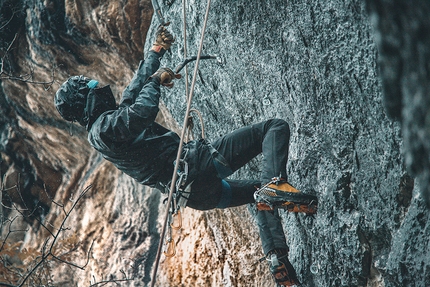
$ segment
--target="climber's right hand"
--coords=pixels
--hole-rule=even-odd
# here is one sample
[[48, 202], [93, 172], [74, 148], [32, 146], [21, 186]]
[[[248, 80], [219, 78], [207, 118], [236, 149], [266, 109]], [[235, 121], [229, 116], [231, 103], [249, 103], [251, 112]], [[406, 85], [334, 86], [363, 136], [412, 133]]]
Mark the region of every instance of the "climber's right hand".
[[175, 74], [171, 69], [167, 68], [160, 68], [150, 77], [156, 79], [157, 79], [161, 85], [165, 86], [169, 88], [173, 87], [173, 83], [172, 80], [175, 79], [180, 79], [181, 77], [181, 75], [179, 74]]
[[157, 51], [155, 52], [160, 52], [161, 48], [162, 48], [167, 51], [175, 41], [175, 39], [172, 34], [168, 31], [166, 27], [171, 24], [168, 21], [165, 25], [160, 25], [156, 33], [156, 38], [154, 44], [153, 42], [152, 50]]

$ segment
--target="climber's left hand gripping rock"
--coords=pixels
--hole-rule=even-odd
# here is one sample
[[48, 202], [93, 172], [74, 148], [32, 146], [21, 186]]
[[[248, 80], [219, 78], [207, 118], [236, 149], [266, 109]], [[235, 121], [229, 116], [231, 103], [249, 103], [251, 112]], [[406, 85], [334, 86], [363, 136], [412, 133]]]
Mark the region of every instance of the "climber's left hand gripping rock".
[[181, 75], [179, 74], [175, 74], [171, 69], [167, 68], [160, 68], [150, 77], [158, 80], [160, 84], [169, 88], [173, 87], [173, 83], [172, 80], [175, 79], [180, 79], [181, 77]]
[[172, 34], [168, 31], [166, 27], [171, 24], [168, 21], [165, 25], [160, 25], [156, 33], [156, 38], [154, 44], [153, 42], [152, 50], [153, 50], [159, 53], [161, 49], [167, 50], [166, 51], [170, 49], [171, 45], [175, 42], [175, 39]]

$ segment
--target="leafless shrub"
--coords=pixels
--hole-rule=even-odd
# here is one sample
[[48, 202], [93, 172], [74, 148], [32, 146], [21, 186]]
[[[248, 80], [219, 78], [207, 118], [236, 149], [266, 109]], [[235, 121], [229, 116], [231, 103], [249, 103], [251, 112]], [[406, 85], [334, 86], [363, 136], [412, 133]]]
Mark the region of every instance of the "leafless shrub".
[[[78, 196], [75, 200], [71, 199], [72, 203], [71, 207], [67, 209], [65, 205], [57, 202], [49, 196], [45, 188], [45, 193], [51, 201], [53, 205], [57, 206], [62, 212], [63, 217], [58, 227], [48, 222], [44, 222], [39, 218], [33, 217], [34, 211], [28, 212], [27, 207], [21, 208], [10, 200], [9, 206], [4, 204], [2, 200], [3, 195], [7, 195], [7, 191], [14, 188], [19, 189], [18, 184], [6, 189], [0, 180], [1, 190], [0, 197], [1, 208], [0, 211], [0, 231], [3, 230], [5, 234], [4, 238], [0, 238], [0, 279], [0, 286], [16, 287], [27, 286], [56, 286], [52, 274], [52, 269], [59, 264], [63, 264], [72, 268], [84, 270], [89, 263], [95, 239], [93, 239], [89, 248], [85, 252], [85, 263], [80, 265], [72, 261], [83, 253], [83, 245], [76, 232], [71, 235], [66, 237], [61, 235], [66, 231], [70, 231], [71, 227], [67, 227], [66, 223], [71, 214], [79, 203], [90, 189], [91, 185], [85, 188]], [[20, 218], [27, 219], [30, 217], [35, 218], [39, 224], [48, 234], [47, 238], [42, 239], [43, 243], [41, 248], [22, 248], [22, 242], [11, 242], [8, 237], [17, 232], [26, 232], [29, 230], [17, 229], [13, 229], [13, 223]], [[118, 279], [112, 276], [98, 281], [94, 276], [90, 282], [91, 286], [105, 286], [112, 283], [118, 285], [121, 283], [134, 280], [133, 278], [129, 278], [123, 270], [121, 270], [122, 278]], [[8, 209], [15, 212], [17, 215], [4, 219], [3, 209]]]
[[[41, 220], [37, 219], [41, 227], [48, 231], [49, 236], [45, 239], [40, 249], [26, 248], [22, 248], [22, 242], [10, 242], [8, 239], [12, 233], [25, 230], [13, 230], [12, 225], [18, 217], [27, 218], [26, 209], [22, 209], [12, 202], [11, 206], [7, 206], [2, 203], [2, 208], [17, 211], [18, 215], [12, 218], [2, 219], [1, 228], [7, 230], [6, 234], [0, 244], [0, 273], [6, 282], [0, 282], [0, 286], [24, 286], [24, 284], [31, 286], [49, 285], [52, 284], [51, 269], [54, 262], [65, 264], [72, 267], [84, 270], [89, 262], [94, 240], [86, 254], [86, 259], [84, 265], [79, 265], [71, 261], [73, 253], [77, 251], [82, 246], [76, 233], [61, 240], [60, 235], [65, 231], [70, 229], [66, 227], [66, 222], [70, 215], [87, 192], [92, 186], [88, 186], [79, 195], [70, 208], [66, 210], [65, 206], [52, 200], [53, 203], [61, 208], [64, 216], [60, 224], [57, 228], [49, 227]], [[2, 186], [2, 195], [7, 190]]]

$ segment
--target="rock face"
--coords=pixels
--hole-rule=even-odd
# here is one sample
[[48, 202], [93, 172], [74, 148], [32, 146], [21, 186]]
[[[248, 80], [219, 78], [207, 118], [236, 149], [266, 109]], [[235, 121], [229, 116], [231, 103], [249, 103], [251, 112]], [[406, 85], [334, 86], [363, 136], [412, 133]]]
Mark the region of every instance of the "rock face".
[[[316, 217], [281, 212], [290, 248], [290, 259], [304, 286], [430, 286], [429, 214], [419, 190], [427, 186], [428, 166], [427, 129], [422, 124], [423, 115], [413, 119], [407, 111], [418, 109], [420, 100], [425, 104], [429, 84], [421, 77], [415, 82], [413, 63], [397, 53], [396, 69], [385, 68], [380, 75], [377, 68], [378, 56], [387, 65], [392, 62], [383, 39], [402, 39], [406, 47], [420, 47], [424, 60], [427, 52], [425, 44], [413, 45], [419, 37], [408, 37], [406, 32], [416, 28], [419, 22], [404, 23], [414, 15], [412, 10], [395, 10], [398, 14], [391, 14], [390, 5], [369, 0], [367, 6], [359, 1], [249, 1], [212, 2], [204, 43], [204, 53], [217, 55], [217, 60], [201, 60], [193, 104], [203, 115], [206, 138], [212, 140], [237, 128], [273, 117], [283, 118], [290, 123], [291, 135], [288, 167], [289, 179], [299, 189], [319, 196], [320, 204]], [[4, 71], [1, 76], [0, 107], [2, 198], [2, 242], [22, 242], [18, 256], [6, 255], [6, 245], [1, 250], [0, 273], [6, 264], [33, 266], [38, 260], [25, 255], [30, 249], [35, 253], [53, 242], [51, 233], [58, 236], [53, 254], [86, 268], [82, 270], [51, 257], [41, 268], [49, 273], [34, 273], [53, 286], [85, 286], [115, 279], [125, 286], [146, 286], [150, 283], [165, 207], [163, 203], [165, 196], [138, 184], [102, 159], [87, 143], [85, 129], [62, 120], [53, 106], [53, 94], [68, 75], [85, 74], [111, 86], [118, 100], [144, 53], [150, 47], [158, 20], [152, 19], [151, 1], [60, 1], [5, 1], [1, 2], [1, 47]], [[250, 206], [205, 212], [184, 209], [182, 231], [173, 233], [178, 255], [170, 259], [162, 257], [156, 286], [271, 286], [272, 280], [265, 264], [256, 264], [262, 253]], [[173, 68], [184, 59], [182, 8], [180, 1], [160, 1], [161, 9], [178, 39], [161, 63]], [[185, 109], [185, 81], [180, 79], [171, 90], [163, 89], [163, 105], [159, 118], [162, 124], [178, 131], [177, 122], [182, 123]], [[196, 55], [206, 7], [204, 1], [191, 1], [186, 6], [188, 56]], [[401, 86], [393, 88], [404, 97], [423, 95], [412, 102], [404, 100], [388, 108], [388, 115], [402, 117], [402, 125], [392, 120], [385, 114], [384, 100], [392, 94], [388, 89], [391, 77], [400, 78]], [[235, 174], [235, 178], [259, 178], [259, 158]], [[8, 74], [17, 76], [32, 73], [31, 83], [7, 78]], [[391, 38], [387, 24], [392, 20], [402, 28]], [[23, 279], [9, 269], [8, 277], [14, 285]], [[418, 183], [408, 174], [405, 164], [419, 179]], [[71, 210], [82, 191], [92, 186]], [[421, 146], [411, 146], [415, 135]], [[63, 230], [58, 229], [69, 211]], [[189, 66], [189, 81], [194, 67], [192, 62]], [[410, 67], [400, 73], [398, 67]], [[37, 286], [37, 278], [29, 278]], [[402, 136], [413, 135], [403, 141]], [[404, 52], [412, 58], [413, 52]]]
[[414, 3], [407, 1], [373, 1], [368, 1], [368, 10], [376, 29], [375, 37], [381, 55], [378, 60], [381, 68], [381, 77], [384, 90], [384, 98], [388, 113], [391, 118], [401, 121], [402, 127], [402, 133], [404, 141], [405, 159], [406, 166], [411, 174], [416, 176], [428, 205], [430, 206], [430, 148], [428, 139], [430, 130], [430, 85], [429, 81], [430, 49], [430, 20], [427, 15], [430, 11], [430, 3], [426, 1], [418, 1]]

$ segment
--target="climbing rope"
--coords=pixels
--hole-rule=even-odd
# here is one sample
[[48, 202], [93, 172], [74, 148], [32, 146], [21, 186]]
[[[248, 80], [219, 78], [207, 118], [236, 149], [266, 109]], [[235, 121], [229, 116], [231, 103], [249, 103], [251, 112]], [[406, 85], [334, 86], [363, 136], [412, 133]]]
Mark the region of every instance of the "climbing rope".
[[[164, 250], [164, 255], [169, 258], [176, 256], [176, 245], [174, 241], [172, 229], [179, 231], [182, 229], [182, 217], [180, 208], [182, 207], [178, 204], [176, 196], [173, 199], [173, 203], [171, 207], [171, 215], [168, 220], [168, 233], [165, 251]], [[183, 24], [184, 54], [183, 56], [185, 60], [176, 68], [175, 73], [179, 73], [181, 69], [185, 68], [185, 95], [187, 100], [189, 94], [188, 77], [188, 70], [187, 65], [189, 62], [198, 59], [195, 57], [187, 58], [187, 54], [186, 15], [186, 0], [182, 0], [183, 8]], [[189, 114], [188, 119], [187, 131], [185, 137], [185, 143], [193, 139], [193, 130], [194, 126], [193, 117]], [[204, 139], [205, 135], [203, 118], [200, 112], [196, 109], [190, 109], [190, 113], [192, 112], [196, 113], [200, 121], [201, 131], [201, 138]], [[200, 59], [207, 58], [213, 58], [213, 56], [200, 56]], [[179, 190], [178, 185], [177, 185], [176, 189]], [[177, 221], [177, 224], [174, 223]]]
[[[175, 184], [178, 176], [177, 173], [179, 169], [179, 166], [185, 138], [185, 134], [187, 129], [191, 107], [192, 100], [196, 81], [201, 54], [203, 47], [203, 42], [209, 14], [211, 0], [208, 0], [207, 5], [206, 11], [201, 34], [200, 43], [193, 75], [190, 91], [187, 100], [187, 109], [185, 114], [183, 126], [177, 155], [168, 198], [167, 203], [168, 207], [171, 205], [173, 195], [175, 188]], [[169, 218], [169, 207], [166, 211], [158, 248], [156, 257], [155, 264], [152, 275], [151, 287], [155, 287], [156, 278], [158, 267], [161, 257], [161, 252], [166, 231], [167, 226], [167, 222]]]
[[[186, 6], [186, 0], [182, 0], [183, 24], [183, 46], [184, 51], [183, 56], [185, 60], [182, 64], [177, 67], [175, 72], [178, 73], [183, 68], [185, 68], [185, 91], [186, 99], [188, 99], [189, 92], [188, 89], [188, 72], [187, 63], [194, 59], [194, 57], [190, 58], [186, 58], [188, 57], [187, 52], [187, 35]], [[190, 112], [195, 112], [198, 116], [200, 120], [202, 134], [201, 136], [203, 140], [205, 138], [204, 131], [204, 125], [202, 116], [200, 112], [196, 109], [191, 109]], [[192, 117], [189, 116], [187, 139], [189, 140], [192, 133], [193, 126]], [[209, 58], [215, 58], [212, 56], [204, 56], [202, 57]], [[200, 56], [200, 60], [202, 58], [201, 54]]]

